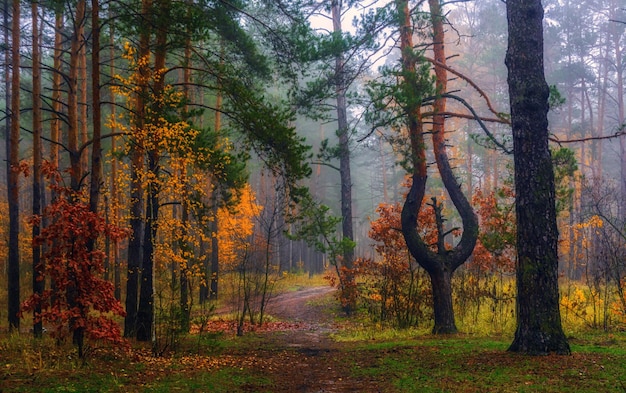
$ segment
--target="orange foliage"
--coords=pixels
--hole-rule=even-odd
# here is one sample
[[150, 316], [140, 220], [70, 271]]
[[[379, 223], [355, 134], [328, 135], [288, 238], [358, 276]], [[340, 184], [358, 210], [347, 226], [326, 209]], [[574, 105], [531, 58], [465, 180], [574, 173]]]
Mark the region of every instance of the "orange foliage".
[[516, 225], [513, 205], [514, 193], [510, 187], [504, 187], [497, 191], [492, 191], [486, 194], [480, 190], [476, 191], [473, 197], [473, 202], [477, 207], [477, 213], [479, 217], [480, 229], [480, 235], [474, 250], [470, 266], [475, 266], [484, 271], [512, 272], [514, 270]]
[[218, 236], [220, 247], [220, 261], [227, 270], [235, 268], [239, 262], [241, 254], [249, 247], [250, 237], [253, 234], [255, 218], [260, 215], [263, 207], [256, 202], [256, 198], [254, 192], [248, 183], [242, 190], [239, 202], [235, 207], [223, 207], [218, 210]]

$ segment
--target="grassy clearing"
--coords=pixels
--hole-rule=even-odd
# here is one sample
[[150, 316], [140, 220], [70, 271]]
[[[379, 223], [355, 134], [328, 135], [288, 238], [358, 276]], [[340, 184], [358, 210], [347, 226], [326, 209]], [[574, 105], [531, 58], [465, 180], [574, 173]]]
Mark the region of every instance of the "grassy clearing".
[[[371, 334], [369, 339], [338, 342], [333, 361], [344, 364], [353, 380], [376, 381], [383, 392], [395, 393], [402, 392], [613, 392], [626, 391], [626, 335], [591, 334], [571, 339], [574, 354], [570, 356], [556, 356], [530, 357], [506, 352], [510, 339], [461, 335], [443, 338], [430, 335], [404, 335], [399, 333], [394, 338], [387, 332], [379, 336]], [[280, 359], [269, 359], [290, 349], [276, 347], [273, 339], [271, 348], [266, 347], [266, 337], [251, 334], [242, 338], [219, 337], [220, 345], [216, 346], [207, 339], [198, 343], [197, 337], [188, 337], [184, 348], [174, 356], [159, 358], [150, 357], [148, 348], [135, 347], [131, 354], [101, 350], [95, 351], [87, 362], [82, 363], [68, 355], [68, 347], [59, 347], [48, 339], [36, 343], [19, 336], [1, 338], [0, 357], [2, 392], [207, 392], [281, 392], [278, 378], [285, 377], [259, 365], [270, 362], [280, 365]], [[316, 367], [326, 369], [326, 364], [316, 362]]]
[[573, 345], [575, 353], [571, 356], [555, 356], [531, 357], [505, 352], [510, 341], [492, 338], [459, 336], [446, 338], [425, 336], [418, 339], [375, 343], [363, 343], [352, 353], [354, 373], [363, 377], [386, 380], [390, 383], [390, 392], [611, 392], [626, 391], [626, 347], [623, 342], [615, 342], [608, 346], [599, 346], [587, 341]]
[[[308, 363], [321, 370], [340, 365], [345, 369], [345, 377], [355, 381], [371, 381], [372, 385], [356, 386], [354, 391], [416, 392], [626, 392], [626, 332], [604, 333], [564, 321], [573, 351], [573, 356], [530, 357], [505, 352], [512, 339], [512, 332], [488, 331], [488, 319], [481, 318], [480, 326], [466, 331], [460, 322], [459, 328], [466, 333], [443, 338], [429, 335], [431, 327], [426, 324], [417, 328], [401, 330], [374, 323], [359, 315], [345, 319], [330, 294], [309, 303], [314, 306], [323, 306], [324, 312], [335, 312], [335, 322], [343, 328], [333, 335], [332, 365], [324, 363], [329, 359], [316, 358]], [[276, 372], [278, 367], [290, 367], [307, 355], [281, 343], [280, 338], [285, 332], [265, 332], [236, 337], [229, 334], [211, 333], [183, 336], [177, 352], [160, 358], [151, 357], [150, 348], [135, 343], [130, 353], [91, 347], [89, 359], [85, 363], [75, 357], [75, 351], [69, 343], [59, 346], [50, 337], [35, 341], [26, 334], [0, 335], [0, 392], [233, 392], [287, 392], [283, 379], [299, 377]], [[296, 291], [300, 288], [325, 284], [305, 276], [294, 275], [281, 280], [280, 292]]]

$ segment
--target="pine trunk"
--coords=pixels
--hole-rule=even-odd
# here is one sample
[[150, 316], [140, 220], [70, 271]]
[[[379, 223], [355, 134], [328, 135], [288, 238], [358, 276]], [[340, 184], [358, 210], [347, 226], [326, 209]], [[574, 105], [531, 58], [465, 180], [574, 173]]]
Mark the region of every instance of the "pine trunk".
[[[350, 241], [354, 240], [352, 213], [352, 186], [351, 177], [349, 133], [347, 115], [346, 86], [344, 64], [344, 57], [341, 52], [335, 59], [335, 73], [337, 81], [335, 89], [339, 144], [339, 152], [341, 195], [342, 232], [343, 238]], [[355, 299], [349, 292], [353, 290], [354, 282], [353, 267], [354, 247], [344, 247], [342, 265], [347, 269], [343, 278], [343, 295], [344, 311], [349, 314], [356, 308]], [[337, 34], [342, 34], [341, 20], [342, 16], [341, 1], [333, 0], [332, 6], [333, 31]]]
[[11, 27], [12, 31], [11, 46], [11, 90], [10, 133], [6, 140], [8, 163], [7, 168], [8, 182], [7, 186], [9, 213], [8, 271], [8, 321], [10, 330], [19, 330], [20, 322], [19, 314], [20, 302], [19, 234], [20, 229], [19, 218], [19, 150], [20, 126], [20, 1], [13, 1], [12, 8], [12, 22]]
[[148, 70], [148, 63], [150, 56], [150, 41], [151, 37], [149, 16], [152, 6], [152, 0], [142, 0], [141, 34], [139, 40], [139, 49], [138, 54], [141, 60], [137, 71], [139, 78], [143, 83], [135, 97], [135, 114], [133, 124], [137, 132], [133, 137], [134, 141], [131, 153], [130, 220], [131, 233], [128, 248], [126, 299], [125, 303], [126, 311], [124, 337], [131, 337], [135, 335], [137, 326], [137, 320], [139, 285], [139, 279], [142, 257], [142, 242], [144, 235], [143, 209], [144, 205], [144, 192], [141, 178], [144, 170], [144, 153], [142, 137], [145, 113], [145, 100], [148, 90], [145, 81]]
[[419, 234], [418, 215], [423, 203], [427, 178], [426, 157], [424, 138], [424, 120], [421, 113], [422, 101], [418, 98], [423, 94], [415, 81], [424, 76], [416, 74], [418, 57], [413, 53], [412, 24], [407, 1], [397, 1], [398, 10], [402, 16], [401, 41], [403, 72], [412, 77], [404, 81], [412, 97], [412, 106], [405, 109], [413, 158], [413, 182], [405, 201], [401, 215], [402, 231], [408, 248], [414, 258], [430, 275], [433, 294], [433, 307], [435, 315], [433, 334], [448, 334], [457, 332], [454, 320], [451, 280], [453, 272], [467, 260], [473, 251], [478, 235], [478, 220], [469, 202], [463, 193], [451, 167], [446, 149], [445, 122], [446, 101], [444, 96], [447, 85], [446, 59], [444, 48], [443, 16], [438, 0], [429, 0], [433, 30], [433, 49], [435, 60], [436, 90], [437, 95], [433, 103], [432, 138], [434, 154], [439, 174], [447, 192], [462, 220], [463, 232], [459, 243], [451, 251], [445, 248], [443, 221], [435, 198], [433, 204], [438, 225], [438, 252], [432, 251]]
[[[43, 191], [41, 170], [42, 160], [42, 133], [41, 110], [41, 85], [40, 62], [40, 49], [38, 11], [39, 12], [38, 2], [34, 1], [31, 3], [33, 62], [32, 69], [33, 91], [33, 178], [32, 215], [37, 216], [41, 215], [42, 189]], [[33, 293], [39, 295], [43, 294], [45, 282], [42, 275], [43, 269], [41, 255], [42, 246], [34, 243], [32, 249], [32, 264], [33, 272], [32, 281]], [[33, 311], [34, 322], [33, 325], [33, 333], [35, 337], [41, 337], [43, 329], [42, 321], [37, 319], [41, 311], [41, 305], [38, 304]], [[32, 235], [33, 239], [37, 238], [40, 234], [41, 227], [39, 223], [33, 223], [32, 230]]]
[[548, 146], [548, 122], [547, 118], [549, 90], [545, 80], [543, 64], [543, 8], [540, 0], [507, 0], [507, 14], [509, 30], [509, 39], [506, 61], [507, 66], [514, 148], [517, 231], [517, 328], [514, 340], [509, 350], [533, 355], [550, 353], [569, 354], [570, 349], [562, 329], [559, 308], [557, 243], [558, 233], [556, 222], [555, 189], [551, 156]]
[[440, 268], [429, 273], [431, 283], [433, 299], [434, 323], [433, 334], [450, 334], [457, 333], [457, 329], [455, 321], [452, 298], [452, 278], [453, 272], [446, 268]]

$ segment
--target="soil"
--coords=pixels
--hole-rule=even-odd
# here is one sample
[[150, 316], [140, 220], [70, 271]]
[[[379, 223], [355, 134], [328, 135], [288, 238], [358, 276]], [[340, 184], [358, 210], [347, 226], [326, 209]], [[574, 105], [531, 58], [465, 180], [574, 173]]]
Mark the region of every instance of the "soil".
[[381, 392], [376, 381], [351, 376], [354, 367], [358, 367], [358, 359], [346, 355], [344, 344], [332, 340], [330, 336], [338, 327], [333, 321], [333, 317], [337, 312], [335, 302], [320, 301], [335, 290], [330, 287], [316, 287], [312, 288], [304, 288], [298, 291], [282, 294], [273, 299], [268, 307], [269, 314], [287, 323], [287, 330], [257, 333], [265, 338], [257, 356], [260, 366], [266, 375], [270, 375], [274, 382], [271, 392], [310, 393], [333, 392]]

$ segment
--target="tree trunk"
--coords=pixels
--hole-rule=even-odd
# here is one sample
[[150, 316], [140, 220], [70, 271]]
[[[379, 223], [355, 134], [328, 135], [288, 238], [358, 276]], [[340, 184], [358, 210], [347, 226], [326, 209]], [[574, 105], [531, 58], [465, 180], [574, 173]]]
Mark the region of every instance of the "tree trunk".
[[[79, 23], [79, 29], [78, 34], [82, 41], [82, 43], [79, 48], [78, 63], [78, 111], [79, 140], [81, 146], [85, 146], [88, 142], [89, 138], [88, 133], [88, 104], [89, 100], [88, 95], [87, 64], [87, 43], [85, 39], [85, 26], [88, 13], [87, 4], [85, 1], [85, 11], [84, 22]], [[89, 157], [83, 150], [80, 155], [80, 161], [81, 173], [87, 174], [89, 170]]]
[[12, 8], [11, 68], [11, 88], [10, 135], [6, 140], [7, 144], [8, 174], [8, 182], [7, 186], [9, 213], [8, 271], [8, 314], [9, 330], [19, 330], [20, 320], [19, 316], [20, 298], [19, 238], [20, 227], [19, 222], [19, 150], [20, 126], [20, 1], [13, 1]]
[[[337, 118], [338, 126], [340, 172], [341, 194], [342, 232], [343, 238], [353, 242], [352, 198], [351, 194], [352, 188], [351, 178], [349, 133], [347, 116], [346, 86], [343, 54], [341, 53], [335, 57], [335, 76], [337, 81], [335, 86]], [[342, 290], [352, 291], [354, 280], [353, 268], [354, 247], [344, 247], [342, 265], [347, 269], [343, 278], [344, 284]], [[333, 31], [337, 34], [342, 34], [341, 20], [342, 16], [341, 1], [337, 0], [332, 0], [332, 7]], [[344, 311], [349, 314], [356, 308], [355, 298], [346, 293], [346, 297], [344, 305]]]
[[506, 59], [513, 133], [516, 198], [517, 234], [517, 328], [514, 340], [508, 350], [535, 355], [552, 353], [569, 354], [570, 349], [562, 329], [559, 309], [557, 237], [554, 175], [548, 143], [548, 122], [547, 118], [549, 90], [545, 80], [543, 64], [543, 8], [540, 0], [507, 0], [507, 12], [509, 35]]
[[89, 199], [90, 210], [96, 214], [98, 211], [98, 206], [100, 195], [100, 189], [102, 178], [101, 126], [100, 87], [100, 32], [99, 9], [99, 0], [92, 0], [91, 20], [92, 26], [92, 69], [91, 67], [92, 75], [92, 126], [93, 130], [92, 139], [91, 173]]
[[77, 191], [79, 190], [82, 177], [82, 168], [80, 164], [79, 139], [78, 81], [79, 69], [79, 61], [81, 54], [81, 48], [84, 44], [83, 26], [85, 21], [85, 17], [86, 7], [85, 0], [78, 0], [76, 7], [74, 26], [74, 30], [71, 37], [70, 57], [68, 83], [68, 140], [67, 145], [70, 158], [70, 186], [72, 190]]
[[[113, 155], [111, 159], [110, 186], [110, 192], [112, 204], [112, 214], [115, 225], [120, 225], [120, 219], [119, 198], [117, 184], [118, 175], [117, 158]], [[119, 257], [120, 245], [118, 240], [114, 240], [113, 245], [113, 255], [112, 259], [114, 291], [114, 295], [117, 300], [121, 302], [121, 269]], [[110, 30], [109, 37], [109, 56], [110, 77], [113, 81], [115, 77], [115, 54], [114, 35], [115, 37], [114, 22], [109, 25]], [[111, 118], [116, 118], [116, 102], [115, 94], [111, 93], [110, 98], [111, 103], [110, 108]], [[111, 136], [111, 151], [115, 153], [117, 149], [117, 137]], [[116, 131], [115, 122], [110, 130], [113, 135]], [[113, 12], [110, 12], [109, 19], [113, 20]]]
[[[220, 194], [218, 185], [216, 185], [213, 190], [213, 220], [211, 223], [211, 258], [210, 281], [210, 286], [208, 296], [209, 300], [218, 300], [219, 278], [219, 236], [218, 238], [219, 224], [218, 219]], [[218, 89], [216, 95], [216, 105], [214, 128], [219, 138], [221, 127], [221, 111], [223, 98], [220, 85], [218, 80]]]
[[[618, 27], [616, 22], [613, 22], [613, 32], [612, 32], [615, 55], [616, 83], [616, 98], [618, 127], [622, 130], [626, 129], [626, 120], [624, 96], [624, 68], [623, 55], [621, 43], [622, 32], [623, 30]], [[620, 138], [620, 168], [621, 180], [620, 184], [621, 200], [626, 201], [626, 136], [622, 135]], [[624, 203], [618, 205], [618, 217], [621, 222], [626, 222], [626, 207]], [[617, 1], [613, 1], [614, 13], [618, 12]]]
[[[136, 339], [139, 341], [150, 341], [153, 339], [154, 317], [154, 284], [153, 279], [154, 263], [154, 244], [156, 237], [158, 226], [158, 220], [159, 200], [158, 196], [159, 190], [157, 184], [151, 183], [148, 187], [148, 194], [146, 210], [146, 222], [144, 232], [142, 265], [141, 272], [141, 283], [137, 315], [136, 330]], [[158, 156], [150, 151], [148, 161], [148, 172], [153, 173], [158, 173]]]
[[217, 196], [214, 198], [213, 215], [213, 220], [211, 223], [211, 262], [210, 277], [209, 300], [218, 300], [219, 278], [219, 243], [218, 232], [219, 228], [218, 215], [219, 210]]
[[[146, 225], [144, 236], [143, 253], [141, 275], [141, 284], [137, 318], [137, 341], [147, 341], [153, 339], [154, 321], [154, 245], [156, 241], [159, 219], [159, 195], [161, 187], [159, 183], [160, 165], [160, 144], [158, 139], [162, 136], [152, 134], [147, 137], [152, 139], [149, 142], [147, 171], [149, 180], [148, 189], [148, 202], [146, 208]], [[165, 83], [164, 77], [166, 53], [167, 31], [166, 26], [160, 26], [156, 30], [153, 76], [155, 75], [151, 92], [153, 97], [148, 121], [158, 124], [163, 112], [163, 98]], [[158, 1], [155, 8], [167, 16], [170, 5], [169, 0]], [[164, 21], [161, 16], [159, 24]]]
[[137, 319], [139, 284], [139, 277], [142, 258], [142, 240], [144, 236], [143, 210], [144, 196], [141, 174], [144, 169], [144, 143], [140, 135], [143, 131], [145, 120], [145, 99], [148, 89], [145, 82], [149, 66], [151, 27], [149, 18], [152, 6], [152, 0], [142, 0], [141, 31], [138, 54], [141, 61], [137, 71], [139, 78], [144, 84], [140, 86], [135, 98], [135, 115], [133, 119], [133, 124], [137, 132], [133, 137], [134, 141], [131, 153], [130, 219], [131, 233], [128, 248], [126, 303], [125, 301], [126, 311], [124, 337], [131, 337], [135, 335], [137, 324]]
[[[50, 135], [50, 161], [53, 167], [58, 169], [59, 165], [59, 148], [58, 143], [60, 135], [61, 113], [61, 80], [62, 60], [63, 52], [62, 47], [63, 39], [62, 35], [63, 27], [63, 13], [59, 8], [55, 13], [55, 27], [54, 50], [54, 56], [53, 65], [55, 70], [60, 72], [53, 72], [52, 81], [52, 109]], [[56, 198], [54, 191], [51, 201], [52, 203]], [[55, 182], [54, 178], [50, 181]]]
[[[39, 9], [37, 1], [32, 1], [31, 5], [32, 27], [32, 41], [33, 55], [32, 68], [33, 90], [33, 162], [33, 179], [32, 212], [33, 216], [37, 216], [41, 215], [41, 210], [42, 190], [43, 190], [41, 169], [42, 161], [42, 134], [41, 111], [41, 85], [40, 62], [40, 39], [38, 15]], [[33, 293], [39, 295], [43, 294], [45, 281], [42, 275], [43, 269], [41, 256], [42, 246], [33, 242], [32, 251], [32, 264], [33, 272], [32, 281]], [[38, 304], [33, 311], [34, 322], [33, 327], [33, 333], [35, 337], [41, 337], [43, 328], [42, 321], [37, 321], [38, 316], [41, 312], [41, 304]], [[40, 235], [41, 223], [33, 223], [32, 230], [32, 234], [33, 240]]]
[[434, 323], [433, 334], [452, 334], [457, 332], [455, 321], [452, 298], [452, 278], [453, 272], [445, 268], [437, 269], [429, 273], [431, 284], [433, 299]]
[[445, 112], [446, 102], [442, 94], [446, 93], [447, 73], [444, 67], [445, 63], [443, 17], [438, 0], [429, 0], [433, 30], [436, 83], [436, 97], [433, 104], [433, 115], [432, 138], [435, 158], [442, 181], [455, 207], [462, 219], [463, 231], [460, 241], [452, 250], [446, 250], [444, 244], [443, 218], [438, 215], [436, 200], [433, 206], [437, 217], [439, 245], [437, 252], [433, 252], [420, 236], [418, 230], [418, 215], [424, 199], [427, 176], [425, 147], [423, 133], [423, 121], [420, 109], [422, 103], [419, 97], [423, 94], [416, 83], [424, 76], [416, 74], [416, 57], [413, 53], [412, 28], [407, 1], [397, 2], [398, 10], [402, 15], [401, 44], [404, 73], [410, 77], [404, 81], [411, 96], [411, 106], [405, 109], [409, 130], [413, 160], [413, 183], [405, 201], [401, 215], [402, 230], [408, 249], [419, 264], [430, 274], [433, 291], [433, 304], [435, 316], [434, 334], [447, 334], [456, 332], [452, 302], [451, 278], [454, 271], [466, 261], [472, 253], [478, 236], [478, 220], [469, 202], [463, 193], [450, 165], [445, 145], [445, 117], [439, 113]]

